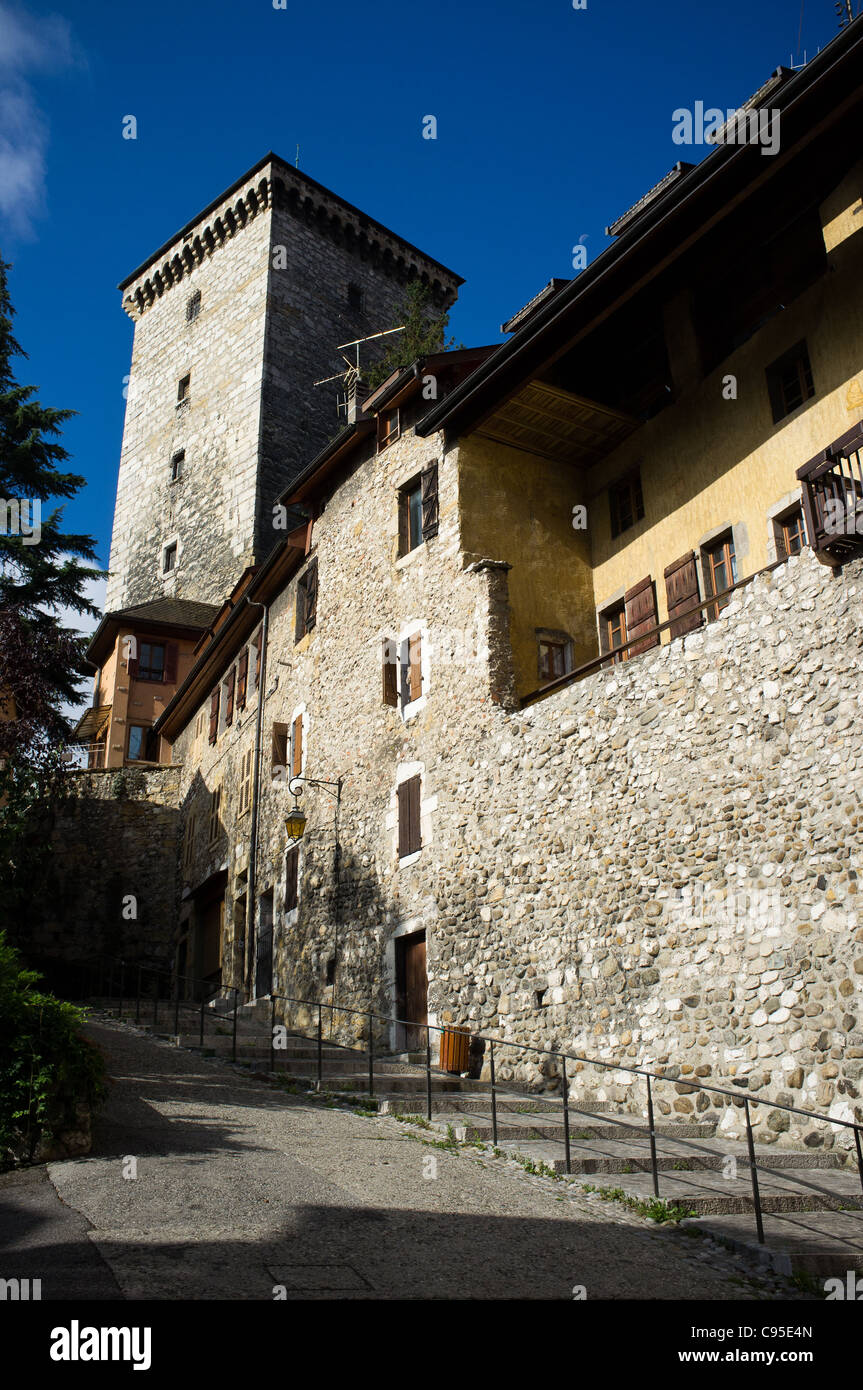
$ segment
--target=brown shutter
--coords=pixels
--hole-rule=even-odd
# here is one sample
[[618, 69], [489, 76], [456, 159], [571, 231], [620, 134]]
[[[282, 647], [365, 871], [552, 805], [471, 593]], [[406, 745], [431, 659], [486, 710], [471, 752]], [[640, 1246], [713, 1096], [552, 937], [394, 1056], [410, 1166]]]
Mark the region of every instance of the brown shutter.
[[438, 477], [438, 465], [435, 461], [421, 473], [422, 527], [423, 541], [438, 534], [439, 526]]
[[406, 555], [410, 549], [409, 501], [407, 492], [403, 491], [398, 496], [398, 523], [399, 527], [398, 550], [400, 556]]
[[667, 594], [668, 616], [671, 621], [671, 637], [675, 638], [698, 628], [703, 624], [703, 614], [701, 610], [690, 611], [699, 600], [698, 580], [695, 553], [691, 551], [665, 569], [664, 574]]
[[236, 673], [234, 668], [232, 668], [227, 679], [226, 706], [226, 714], [225, 721], [226, 725], [232, 725], [234, 709], [235, 679]]
[[421, 849], [420, 824], [420, 776], [418, 775], [400, 784], [397, 789], [399, 818], [399, 858], [404, 857]]
[[[139, 659], [130, 655], [127, 661], [127, 670], [129, 677], [137, 678], [139, 670]], [[137, 644], [135, 649], [137, 651]]]
[[305, 619], [305, 631], [309, 632], [316, 624], [316, 617], [318, 582], [317, 557], [311, 563], [306, 573], [306, 596]]
[[209, 742], [215, 744], [217, 737], [218, 727], [220, 691], [218, 687], [212, 692], [210, 705]]
[[178, 646], [174, 643], [167, 643], [165, 650], [165, 663], [163, 675], [164, 682], [168, 684], [175, 684], [177, 679], [178, 657]]
[[421, 634], [415, 634], [409, 638], [409, 679], [410, 701], [420, 699], [422, 692], [421, 649]]
[[293, 847], [286, 853], [286, 873], [284, 909], [289, 912], [298, 906], [298, 868], [299, 852], [298, 847]]
[[382, 645], [383, 700], [386, 706], [398, 707], [398, 669], [396, 645], [392, 638], [384, 638]]
[[628, 655], [632, 657], [659, 644], [659, 633], [647, 636], [640, 642], [634, 641], [657, 626], [657, 618], [655, 592], [652, 578], [648, 576], [633, 587], [624, 595], [627, 636], [627, 640], [635, 643], [628, 648]]
[[301, 776], [302, 764], [303, 742], [303, 723], [301, 715], [294, 720], [293, 727], [292, 752], [292, 776]]
[[237, 706], [240, 711], [245, 710], [247, 689], [249, 655], [248, 648], [245, 648], [240, 656], [238, 666], [237, 699]]

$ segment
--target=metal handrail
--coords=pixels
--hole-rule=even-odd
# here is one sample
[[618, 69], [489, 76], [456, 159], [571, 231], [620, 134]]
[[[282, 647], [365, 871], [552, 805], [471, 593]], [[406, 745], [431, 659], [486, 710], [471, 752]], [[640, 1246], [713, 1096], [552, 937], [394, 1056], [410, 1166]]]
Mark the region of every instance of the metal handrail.
[[[494, 1049], [506, 1047], [544, 1057], [560, 1059], [562, 1067], [566, 1173], [572, 1174], [569, 1135], [569, 1104], [566, 1062], [570, 1061], [644, 1077], [647, 1084], [647, 1114], [654, 1196], [659, 1197], [659, 1178], [652, 1082], [669, 1082], [693, 1090], [728, 1096], [743, 1107], [745, 1118], [748, 1156], [758, 1241], [764, 1243], [763, 1218], [750, 1110], [750, 1104], [763, 1105], [830, 1125], [853, 1129], [859, 1178], [863, 1190], [863, 1124], [820, 1113], [753, 1094], [742, 1095], [738, 1091], [704, 1082], [671, 1077], [653, 1070], [499, 1038], [471, 1031], [470, 1038], [489, 1044], [489, 1058], [493, 1145], [498, 1143], [497, 1091], [498, 1087]], [[373, 1021], [425, 1031], [427, 1118], [432, 1119], [431, 1054], [430, 1031], [444, 1034], [452, 1027], [396, 1018], [371, 1010], [293, 996], [271, 993], [270, 1060], [274, 1063], [276, 1002], [298, 1005], [318, 1013], [315, 1039], [297, 1032], [292, 1035], [317, 1042], [317, 1090], [323, 1087], [323, 1010], [362, 1017], [368, 1020], [369, 1091], [374, 1096], [374, 1064]], [[163, 968], [136, 965], [138, 985], [136, 1021], [139, 1017], [141, 970], [168, 977], [174, 982], [175, 1026], [178, 1030], [179, 980], [233, 993], [233, 1027], [232, 1060], [236, 1060], [238, 996], [245, 992], [236, 987], [184, 975]], [[111, 983], [114, 965], [121, 965], [121, 990], [118, 1018], [122, 1010], [122, 986], [126, 962], [117, 958], [100, 958], [95, 965], [111, 964]], [[200, 1010], [200, 1042], [203, 1046], [206, 998], [202, 995]], [[628, 1122], [606, 1115], [607, 1121], [630, 1129]], [[154, 1023], [157, 1017], [157, 992], [154, 998]], [[577, 1115], [593, 1113], [575, 1108]]]

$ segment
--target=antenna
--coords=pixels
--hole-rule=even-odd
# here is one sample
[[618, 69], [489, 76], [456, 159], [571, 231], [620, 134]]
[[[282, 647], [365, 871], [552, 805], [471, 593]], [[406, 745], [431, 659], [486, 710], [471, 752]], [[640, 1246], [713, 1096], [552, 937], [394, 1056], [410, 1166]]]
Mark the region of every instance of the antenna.
[[295, 167], [298, 168], [299, 156], [299, 145], [297, 142], [296, 149]]
[[[342, 381], [345, 389], [343, 395], [337, 395], [337, 413], [348, 417], [350, 399], [361, 379], [360, 348], [362, 344], [396, 333], [405, 331], [405, 325], [393, 328], [336, 346], [336, 351], [340, 353], [346, 365], [346, 370], [323, 379], [313, 382], [314, 387], [336, 381]], [[355, 363], [346, 357], [343, 350], [351, 347], [355, 348]]]

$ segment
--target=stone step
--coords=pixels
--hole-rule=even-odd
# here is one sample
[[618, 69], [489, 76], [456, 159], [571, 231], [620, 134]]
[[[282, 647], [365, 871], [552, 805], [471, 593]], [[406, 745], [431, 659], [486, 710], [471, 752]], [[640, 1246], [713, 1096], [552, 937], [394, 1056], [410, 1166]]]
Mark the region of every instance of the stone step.
[[823, 1281], [827, 1278], [839, 1278], [846, 1286], [844, 1293], [848, 1299], [847, 1274], [854, 1271], [854, 1280], [863, 1276], [863, 1219], [858, 1212], [796, 1212], [765, 1215], [763, 1222], [765, 1244], [758, 1243], [752, 1216], [739, 1214], [713, 1215], [690, 1220], [685, 1223], [705, 1232], [734, 1249], [757, 1259], [786, 1277], [805, 1274]]
[[[828, 1211], [844, 1208], [863, 1213], [863, 1192], [856, 1172], [825, 1169], [812, 1172], [802, 1169], [773, 1170], [767, 1173], [759, 1167], [758, 1174], [761, 1205], [764, 1213]], [[660, 1199], [669, 1204], [683, 1207], [697, 1215], [750, 1213], [754, 1222], [754, 1206], [750, 1176], [744, 1165], [739, 1165], [737, 1178], [727, 1179], [719, 1172], [663, 1172], [660, 1178]], [[620, 1189], [628, 1196], [643, 1200], [653, 1198], [652, 1174], [646, 1173], [616, 1173], [613, 1182], [596, 1184]]]
[[[727, 1172], [729, 1156], [736, 1160], [736, 1173], [749, 1179], [746, 1145], [712, 1140], [682, 1140], [674, 1136], [657, 1135], [657, 1168], [663, 1172]], [[601, 1174], [652, 1173], [649, 1135], [642, 1140], [572, 1139], [570, 1146], [571, 1173], [576, 1174]], [[755, 1149], [759, 1172], [794, 1170], [806, 1172], [822, 1169], [847, 1171], [842, 1153], [821, 1152], [815, 1163], [809, 1150]], [[565, 1147], [562, 1134], [558, 1139], [515, 1141], [499, 1139], [499, 1146], [508, 1152], [531, 1158], [560, 1174], [566, 1173]]]
[[[517, 1119], [512, 1113], [503, 1117], [498, 1116], [498, 1143], [501, 1148], [504, 1140], [559, 1139], [562, 1144], [564, 1137], [563, 1124], [555, 1117], [549, 1117], [543, 1114]], [[580, 1118], [570, 1122], [570, 1141], [585, 1138], [621, 1139], [647, 1134], [646, 1128], [634, 1119], [611, 1123], [607, 1117]], [[492, 1117], [453, 1111], [436, 1122], [442, 1129], [451, 1124], [459, 1140], [492, 1142]], [[716, 1128], [714, 1122], [700, 1122], [686, 1120], [664, 1122], [656, 1126], [657, 1135], [681, 1138], [712, 1138]]]

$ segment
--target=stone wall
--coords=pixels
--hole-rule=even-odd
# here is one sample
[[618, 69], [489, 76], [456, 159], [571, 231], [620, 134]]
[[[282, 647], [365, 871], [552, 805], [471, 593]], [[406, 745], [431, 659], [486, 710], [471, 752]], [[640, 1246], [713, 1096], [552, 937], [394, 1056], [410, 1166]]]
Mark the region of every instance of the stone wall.
[[116, 956], [161, 967], [172, 963], [179, 899], [178, 838], [181, 818], [178, 809], [181, 768], [69, 772], [69, 796], [52, 807], [51, 850], [45, 881], [39, 890], [38, 925], [24, 946], [28, 960], [62, 985], [66, 974], [74, 985], [76, 972], [63, 968], [102, 956]]

